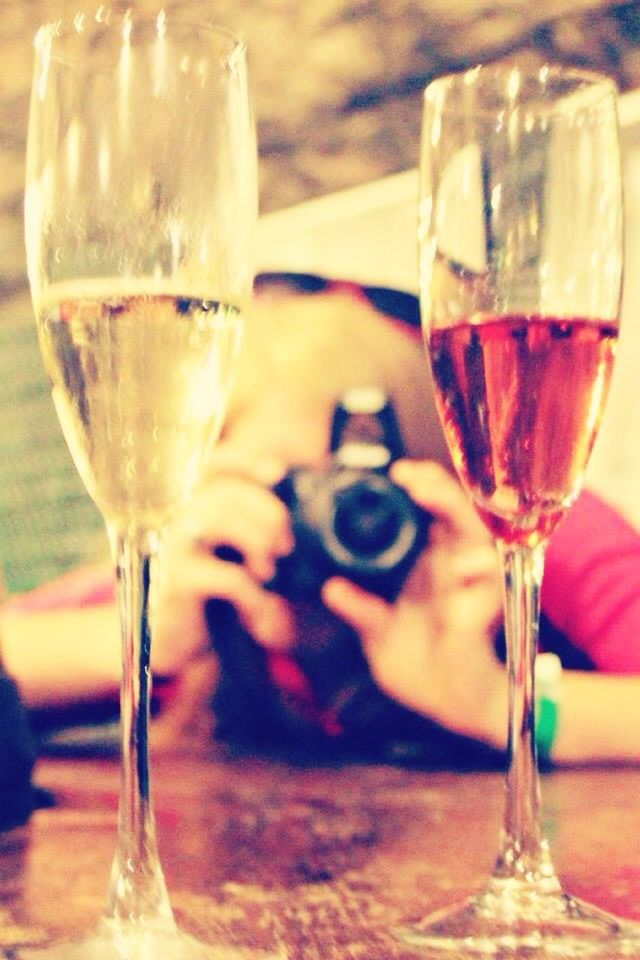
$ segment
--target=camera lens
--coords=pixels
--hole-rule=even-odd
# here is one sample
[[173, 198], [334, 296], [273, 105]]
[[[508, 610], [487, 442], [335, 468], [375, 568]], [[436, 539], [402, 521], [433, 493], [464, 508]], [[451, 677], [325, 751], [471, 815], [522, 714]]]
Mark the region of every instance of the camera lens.
[[377, 556], [385, 551], [395, 543], [405, 518], [404, 513], [386, 485], [381, 488], [370, 483], [358, 482], [336, 494], [333, 524], [335, 536], [345, 549], [360, 557]]

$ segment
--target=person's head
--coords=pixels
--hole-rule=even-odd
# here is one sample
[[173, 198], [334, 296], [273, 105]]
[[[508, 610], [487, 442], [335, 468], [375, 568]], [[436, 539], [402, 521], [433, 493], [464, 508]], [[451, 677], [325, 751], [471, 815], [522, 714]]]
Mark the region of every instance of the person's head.
[[276, 284], [256, 295], [248, 316], [235, 387], [233, 391], [221, 442], [279, 458], [287, 465], [317, 464], [328, 450], [330, 417], [340, 396], [351, 387], [376, 386], [385, 390], [395, 408], [408, 455], [448, 461], [445, 446], [433, 402], [430, 375], [419, 332], [396, 319], [381, 313], [354, 289], [340, 284], [315, 293], [292, 292], [288, 287]]

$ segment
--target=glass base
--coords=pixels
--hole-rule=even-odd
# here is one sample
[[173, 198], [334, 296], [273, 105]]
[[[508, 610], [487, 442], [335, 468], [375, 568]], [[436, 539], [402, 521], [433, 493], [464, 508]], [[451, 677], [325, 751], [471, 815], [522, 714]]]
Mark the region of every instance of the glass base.
[[419, 951], [423, 957], [442, 957], [448, 960], [466, 960], [471, 957], [518, 958], [536, 960], [573, 960], [578, 957], [593, 960], [640, 959], [640, 926], [619, 919], [597, 908], [568, 896], [559, 890], [541, 891], [524, 882], [510, 879], [493, 879], [485, 892], [430, 915], [414, 925], [395, 931], [395, 937], [405, 945]]
[[77, 941], [64, 941], [48, 946], [24, 949], [12, 953], [12, 960], [286, 960], [285, 950], [270, 953], [255, 947], [232, 944], [207, 944], [181, 931], [176, 927], [165, 926], [146, 930], [138, 925], [127, 927], [113, 927], [104, 923], [95, 933]]

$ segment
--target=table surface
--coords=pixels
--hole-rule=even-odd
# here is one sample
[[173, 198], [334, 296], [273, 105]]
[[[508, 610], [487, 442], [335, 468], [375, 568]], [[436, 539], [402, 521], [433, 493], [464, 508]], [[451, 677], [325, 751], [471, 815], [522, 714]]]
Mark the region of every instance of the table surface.
[[[303, 767], [256, 757], [222, 758], [211, 747], [193, 756], [162, 754], [153, 758], [153, 777], [159, 846], [174, 909], [182, 926], [209, 942], [283, 948], [290, 960], [405, 957], [388, 932], [400, 923], [455, 900], [481, 886], [491, 868], [496, 849], [503, 805], [504, 779], [500, 773], [458, 773], [360, 765]], [[55, 791], [57, 806], [37, 811], [28, 825], [0, 835], [0, 945], [72, 937], [89, 929], [101, 910], [115, 841], [118, 771], [115, 759], [53, 759], [39, 762], [37, 782]], [[541, 809], [544, 832], [550, 841], [558, 873], [566, 890], [623, 916], [640, 921], [640, 770], [611, 768], [552, 772], [543, 776]]]

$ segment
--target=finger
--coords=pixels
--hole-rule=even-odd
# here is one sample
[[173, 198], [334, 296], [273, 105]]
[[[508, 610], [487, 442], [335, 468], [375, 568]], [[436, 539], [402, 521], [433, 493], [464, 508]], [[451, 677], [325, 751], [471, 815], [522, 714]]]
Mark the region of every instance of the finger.
[[383, 599], [365, 591], [346, 579], [339, 577], [332, 577], [323, 585], [321, 593], [322, 600], [329, 609], [360, 634], [372, 638], [383, 635], [391, 616], [391, 607]]
[[473, 545], [453, 552], [449, 559], [449, 569], [451, 577], [464, 585], [471, 585], [482, 580], [492, 580], [499, 586], [500, 582], [499, 573], [499, 565], [497, 552], [493, 544], [485, 545]]
[[288, 513], [283, 503], [270, 491], [251, 483], [235, 479], [217, 483], [215, 490], [200, 498], [197, 504], [172, 532], [173, 550], [187, 554], [191, 551], [213, 553], [221, 547], [232, 547], [239, 560], [243, 559], [257, 580], [267, 580], [273, 575], [275, 558], [288, 554], [294, 548]]
[[289, 608], [285, 601], [275, 593], [258, 588], [251, 591], [244, 592], [238, 600], [236, 607], [240, 619], [245, 629], [261, 646], [274, 651], [288, 651], [293, 647], [296, 639], [294, 621]]
[[406, 490], [411, 497], [419, 506], [433, 514], [447, 529], [447, 535], [470, 540], [490, 541], [490, 535], [477, 515], [469, 498], [456, 478], [441, 465], [433, 461], [413, 461], [405, 459], [395, 463], [391, 469], [391, 478]]
[[287, 528], [284, 522], [288, 517], [286, 507], [272, 489], [256, 482], [252, 478], [238, 474], [221, 473], [211, 477], [199, 489], [189, 504], [189, 508], [180, 517], [180, 527], [192, 534], [210, 535], [216, 538], [219, 525], [233, 519], [247, 517], [248, 523], [253, 526], [256, 522]]
[[233, 605], [244, 628], [262, 645], [275, 649], [288, 649], [293, 643], [292, 619], [286, 603], [281, 597], [263, 588], [242, 565], [224, 562], [214, 557], [203, 554], [195, 556], [192, 562], [182, 568], [179, 578], [171, 586], [171, 594], [188, 595], [201, 604], [210, 599], [225, 600]]
[[262, 486], [272, 487], [286, 472], [286, 466], [280, 458], [263, 453], [250, 454], [245, 446], [240, 447], [230, 442], [222, 444], [215, 448], [205, 474], [205, 482], [210, 479], [226, 476], [236, 477], [251, 481]]
[[199, 603], [222, 592], [226, 596], [240, 591], [245, 583], [249, 585], [254, 581], [245, 567], [235, 564], [228, 564], [205, 552], [192, 552], [191, 554], [173, 558], [171, 563], [160, 563], [158, 583], [160, 597], [164, 603], [175, 597], [189, 597]]

